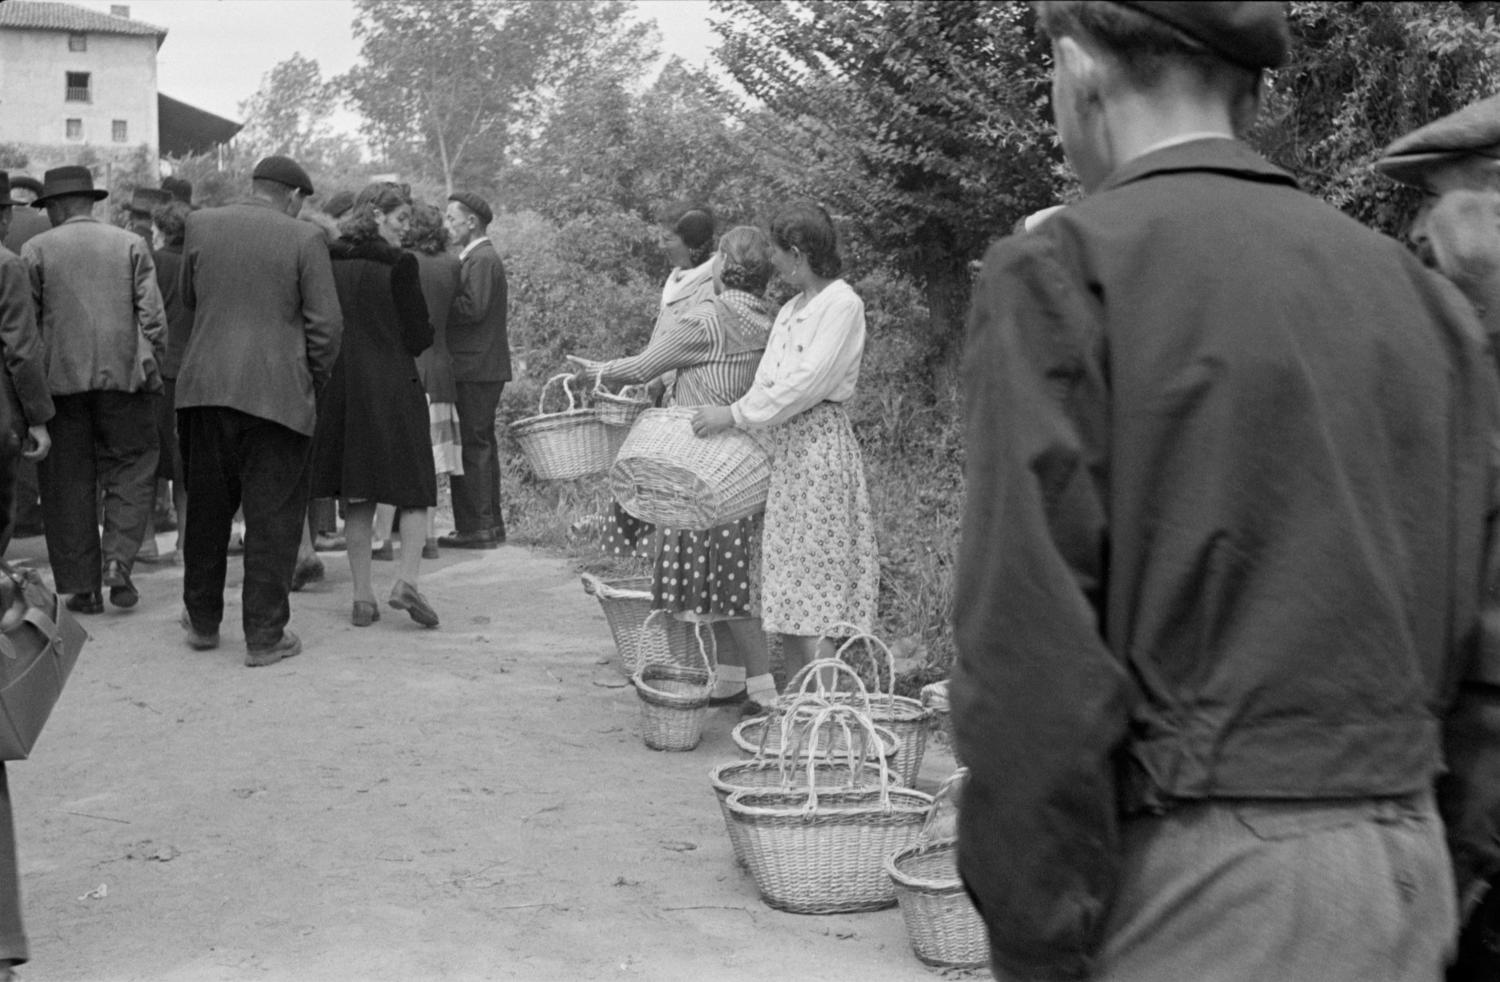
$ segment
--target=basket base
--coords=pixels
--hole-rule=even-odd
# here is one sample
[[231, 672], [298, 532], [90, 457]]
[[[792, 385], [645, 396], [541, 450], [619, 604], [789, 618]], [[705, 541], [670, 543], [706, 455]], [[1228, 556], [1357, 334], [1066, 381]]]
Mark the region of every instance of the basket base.
[[868, 912], [888, 909], [897, 905], [897, 901], [894, 896], [887, 900], [816, 903], [804, 902], [784, 902], [762, 893], [762, 900], [769, 906], [775, 909], [790, 913], [818, 915]]

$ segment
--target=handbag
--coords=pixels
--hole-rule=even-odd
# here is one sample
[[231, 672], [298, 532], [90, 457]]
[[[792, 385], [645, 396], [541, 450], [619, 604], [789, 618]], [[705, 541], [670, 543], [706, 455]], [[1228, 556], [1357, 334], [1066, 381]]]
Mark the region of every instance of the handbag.
[[0, 761], [27, 759], [65, 685], [88, 634], [34, 570], [17, 571], [0, 562], [0, 600], [6, 612], [0, 620]]

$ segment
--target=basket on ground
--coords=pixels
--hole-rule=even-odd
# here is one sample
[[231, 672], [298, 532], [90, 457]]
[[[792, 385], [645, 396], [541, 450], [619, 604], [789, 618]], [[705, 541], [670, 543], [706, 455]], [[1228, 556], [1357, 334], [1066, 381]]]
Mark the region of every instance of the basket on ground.
[[[747, 866], [740, 827], [732, 821], [727, 806], [728, 797], [735, 791], [774, 788], [788, 789], [799, 774], [788, 759], [759, 757], [748, 760], [735, 760], [719, 764], [711, 771], [710, 781], [716, 795], [737, 865]], [[819, 789], [879, 787], [880, 773], [878, 764], [869, 761], [859, 762], [853, 768], [844, 760], [835, 757], [814, 761], [814, 782]]]
[[[700, 661], [695, 666], [647, 663], [640, 666], [632, 677], [640, 703], [642, 738], [649, 748], [667, 751], [691, 751], [700, 741], [714, 679], [714, 668], [706, 647], [702, 641], [703, 625], [699, 624], [697, 653]], [[652, 616], [670, 619], [664, 611], [655, 611]]]
[[[776, 701], [774, 713], [744, 720], [731, 729], [731, 739], [745, 753], [755, 757], [780, 756], [790, 751], [798, 755], [798, 765], [807, 757], [823, 759], [849, 753], [856, 730], [844, 721], [803, 739], [813, 720], [823, 708], [836, 703], [846, 705], [868, 716], [869, 698], [858, 675], [845, 663], [831, 659], [813, 661], [793, 678], [794, 689]], [[896, 767], [901, 743], [889, 728], [878, 725], [873, 727], [876, 740], [870, 751], [889, 767]], [[826, 698], [826, 683], [819, 682], [825, 691], [808, 692], [806, 688], [815, 679], [822, 679], [825, 674], [842, 676], [853, 689], [837, 692], [837, 699]], [[901, 784], [900, 771], [893, 771], [892, 780]]]
[[[896, 765], [902, 784], [915, 786], [925, 753], [932, 712], [919, 700], [895, 694], [895, 662], [893, 653], [885, 643], [870, 633], [857, 633], [844, 640], [835, 657], [847, 661], [856, 651], [863, 650], [873, 667], [876, 685], [870, 688], [868, 699], [868, 712], [875, 723], [889, 729], [900, 742], [900, 750]], [[881, 666], [871, 649], [875, 649], [884, 654], [886, 690], [880, 691]], [[837, 625], [858, 631], [853, 625]]]
[[[896, 904], [895, 887], [884, 866], [885, 858], [915, 842], [933, 800], [924, 793], [894, 785], [882, 760], [879, 786], [831, 789], [818, 787], [815, 757], [807, 754], [800, 788], [733, 791], [725, 802], [731, 820], [738, 828], [746, 863], [766, 904], [794, 913], [839, 913], [881, 909]], [[827, 726], [847, 726], [860, 732], [860, 760], [869, 760], [868, 751], [881, 741], [869, 719], [852, 706], [832, 704], [821, 709], [802, 738], [812, 743]]]
[[939, 788], [929, 817], [915, 842], [888, 857], [885, 868], [896, 888], [896, 894], [914, 953], [926, 965], [941, 967], [980, 967], [986, 964], [990, 955], [986, 926], [964, 890], [957, 867], [956, 841], [951, 834], [936, 831], [948, 807], [957, 801], [967, 771], [961, 768]]
[[[590, 574], [583, 574], [582, 581], [585, 592], [597, 598], [608, 622], [625, 675], [632, 677], [641, 666], [652, 663], [687, 666], [695, 664], [697, 643], [693, 625], [668, 617], [652, 617], [651, 577], [637, 577], [605, 581]], [[712, 631], [703, 631], [706, 641], [712, 644]]]
[[691, 420], [695, 410], [683, 406], [641, 412], [610, 470], [611, 493], [624, 509], [641, 520], [672, 528], [703, 531], [753, 514], [764, 508], [769, 484], [770, 460], [760, 443], [748, 433], [734, 428], [704, 438], [693, 434]]
[[[600, 420], [596, 409], [580, 407], [571, 386], [574, 375], [560, 373], [543, 384], [538, 404], [538, 414], [511, 423], [510, 428], [536, 476], [544, 480], [568, 480], [608, 470], [613, 460], [613, 450], [610, 429]], [[544, 409], [549, 389], [559, 379], [568, 398], [568, 409], [549, 413]]]
[[629, 429], [643, 411], [651, 407], [651, 401], [645, 397], [646, 386], [624, 386], [619, 393], [611, 393], [602, 388], [602, 377], [592, 393], [595, 408], [599, 418], [606, 426]]

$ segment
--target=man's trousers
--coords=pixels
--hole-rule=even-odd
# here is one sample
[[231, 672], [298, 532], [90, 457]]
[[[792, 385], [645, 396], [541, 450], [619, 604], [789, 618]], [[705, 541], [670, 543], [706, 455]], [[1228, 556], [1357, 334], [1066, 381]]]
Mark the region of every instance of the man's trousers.
[[[45, 537], [56, 590], [60, 595], [100, 591], [103, 562], [116, 559], [128, 572], [143, 539], [154, 501], [158, 448], [152, 394], [97, 390], [54, 397], [55, 417], [47, 424], [53, 447], [39, 467]], [[99, 528], [99, 494], [103, 500], [103, 535]]]
[[202, 634], [217, 631], [223, 615], [228, 543], [236, 510], [242, 507], [245, 521], [244, 547], [243, 622], [246, 645], [251, 648], [265, 648], [277, 644], [290, 617], [288, 598], [308, 501], [310, 438], [274, 422], [225, 407], [195, 407], [178, 410], [178, 429], [189, 503], [184, 534], [184, 601], [194, 629]]
[[450, 476], [450, 482], [456, 531], [465, 534], [493, 531], [502, 539], [506, 535], [500, 500], [500, 477], [495, 418], [504, 382], [456, 382], [455, 387], [464, 474]]

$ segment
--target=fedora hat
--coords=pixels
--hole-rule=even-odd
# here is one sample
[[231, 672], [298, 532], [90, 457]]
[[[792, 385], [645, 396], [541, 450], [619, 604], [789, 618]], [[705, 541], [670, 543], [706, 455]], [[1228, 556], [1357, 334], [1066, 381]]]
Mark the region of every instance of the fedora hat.
[[166, 190], [146, 188], [136, 188], [133, 193], [128, 209], [132, 215], [149, 215], [158, 207], [174, 200], [173, 196]]
[[0, 207], [19, 206], [22, 202], [15, 201], [10, 198], [10, 189], [11, 185], [9, 176], [7, 172], [0, 171]]
[[47, 170], [44, 175], [42, 192], [31, 206], [41, 208], [49, 199], [71, 195], [86, 196], [96, 201], [108, 198], [108, 190], [94, 188], [92, 173], [88, 168], [80, 165], [70, 165]]

